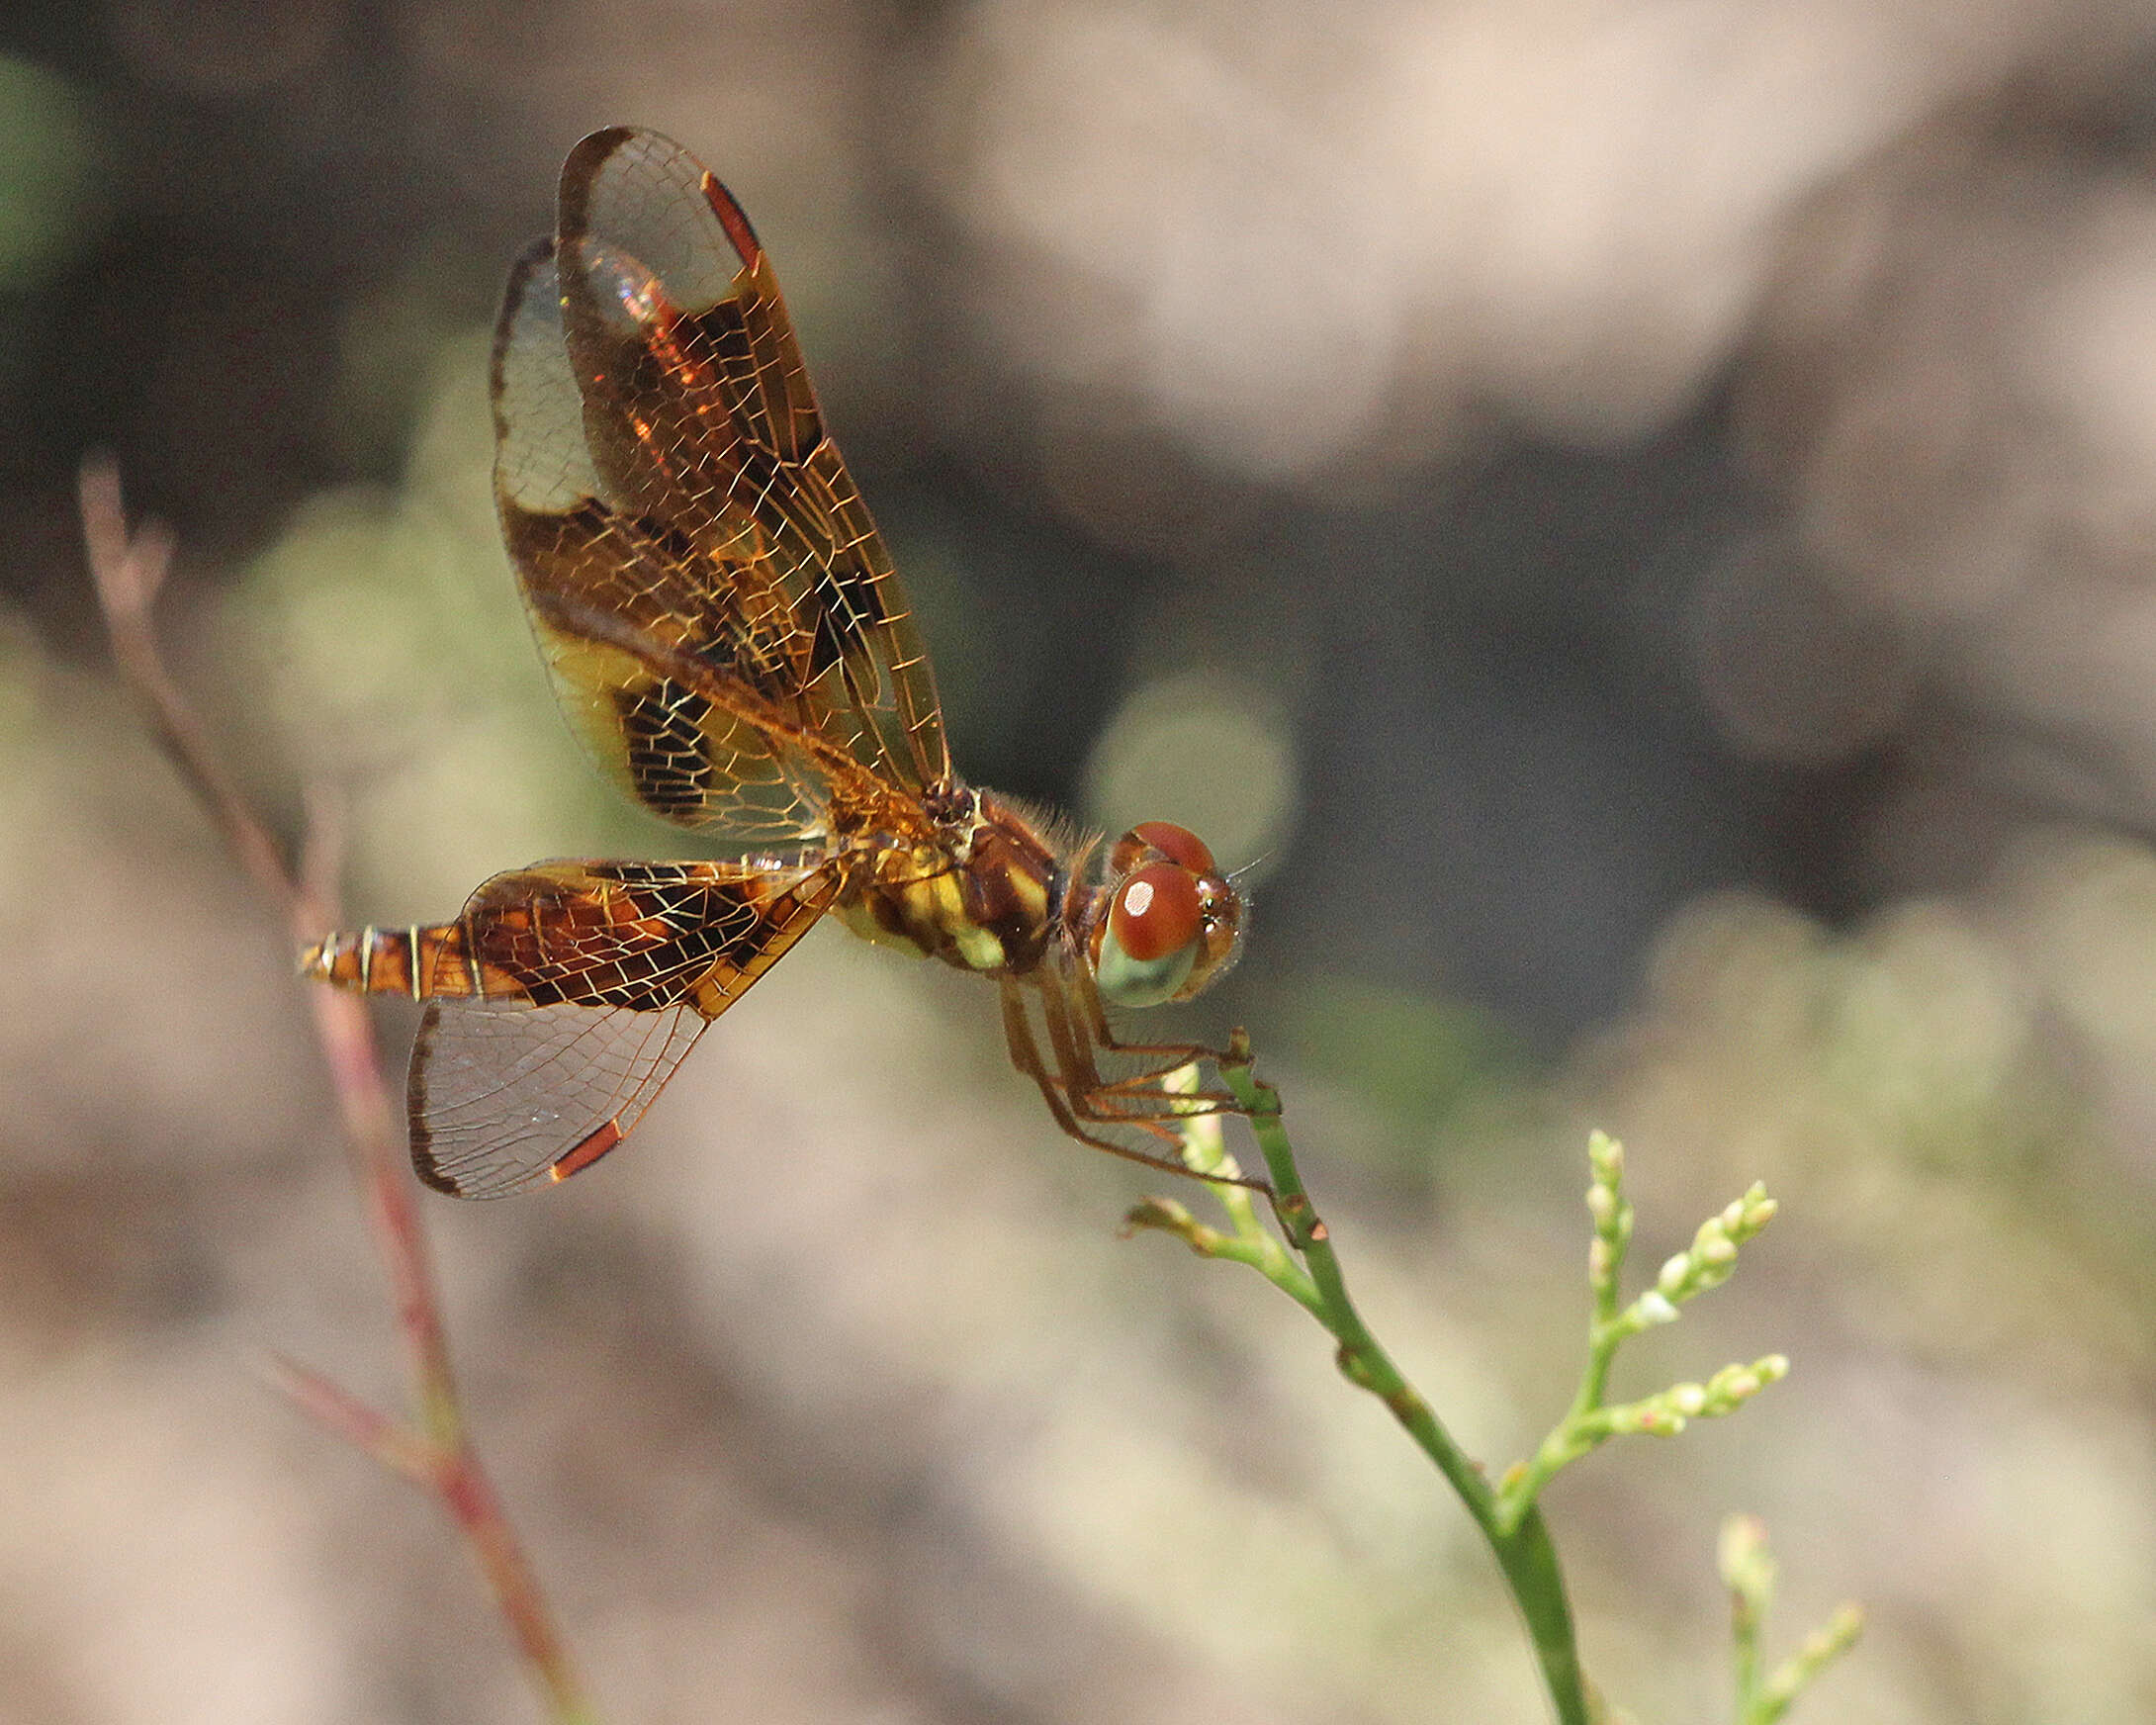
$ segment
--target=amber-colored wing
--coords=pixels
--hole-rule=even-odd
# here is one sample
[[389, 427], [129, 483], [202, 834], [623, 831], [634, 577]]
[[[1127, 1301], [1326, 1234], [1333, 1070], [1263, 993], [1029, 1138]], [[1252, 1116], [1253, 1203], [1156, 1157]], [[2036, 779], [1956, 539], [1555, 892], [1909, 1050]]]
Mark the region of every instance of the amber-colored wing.
[[677, 144], [651, 133], [614, 129], [583, 139], [563, 167], [557, 240], [537, 247], [512, 272], [496, 333], [494, 374], [498, 511], [536, 632], [572, 724], [636, 801], [665, 818], [756, 844], [811, 838], [856, 823], [907, 834], [921, 825], [912, 794], [949, 774], [931, 668], [888, 555], [822, 420], [772, 270], [746, 218], [716, 179]]
[[545, 1179], [561, 1180], [595, 1161], [630, 1133], [704, 1027], [743, 994], [809, 927], [829, 902], [835, 882], [827, 869], [761, 870], [733, 863], [551, 862], [495, 876], [477, 891], [456, 923], [412, 931], [370, 930], [325, 948], [320, 967], [330, 978], [384, 992], [404, 989], [431, 998], [414, 1048], [407, 1096], [414, 1161], [421, 1178], [437, 1189], [472, 1198], [500, 1196]]

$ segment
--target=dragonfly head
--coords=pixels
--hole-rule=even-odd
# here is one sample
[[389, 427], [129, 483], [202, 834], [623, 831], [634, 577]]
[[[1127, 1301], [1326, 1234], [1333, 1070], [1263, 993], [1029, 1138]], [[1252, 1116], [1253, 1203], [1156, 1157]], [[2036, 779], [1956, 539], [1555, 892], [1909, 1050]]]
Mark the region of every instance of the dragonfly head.
[[1147, 822], [1127, 831], [1110, 851], [1105, 914], [1097, 915], [1088, 942], [1099, 992], [1112, 1004], [1139, 1007], [1191, 999], [1231, 966], [1240, 947], [1243, 905], [1240, 896], [1203, 842], [1185, 828], [1168, 822]]

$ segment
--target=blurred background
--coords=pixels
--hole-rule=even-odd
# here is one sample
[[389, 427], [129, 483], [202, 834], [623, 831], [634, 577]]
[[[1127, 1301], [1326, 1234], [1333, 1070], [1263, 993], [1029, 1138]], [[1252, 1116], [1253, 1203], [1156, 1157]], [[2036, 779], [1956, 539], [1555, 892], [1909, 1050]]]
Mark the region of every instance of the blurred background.
[[[626, 120], [678, 135], [734, 185], [778, 263], [827, 408], [924, 614], [963, 770], [1105, 826], [1174, 817], [1255, 871], [1246, 960], [1183, 1026], [1249, 1025], [1371, 1320], [1473, 1450], [1501, 1467], [1562, 1410], [1581, 1354], [1586, 1129], [1627, 1140], [1647, 1269], [1755, 1177], [1785, 1205], [1733, 1283], [1623, 1362], [1620, 1395], [1784, 1349], [1792, 1378], [1734, 1419], [1601, 1452], [1551, 1493], [1592, 1673], [1649, 1721], [1726, 1719], [1726, 1621], [1711, 1555], [1723, 1513], [1762, 1513], [1785, 1566], [1776, 1649], [1852, 1595], [1872, 1628], [1799, 1715], [1878, 1725], [2156, 1718], [2156, 8], [2123, 0], [1109, 0], [764, 4], [17, 0], [0, 28], [0, 1718], [63, 1725], [526, 1721], [535, 1705], [439, 1509], [299, 1419], [264, 1381], [277, 1350], [395, 1403], [396, 1341], [285, 946], [115, 688], [84, 572], [71, 486], [95, 448], [182, 543], [162, 616], [177, 670], [252, 791], [294, 837], [309, 784], [346, 803], [355, 918], [439, 920], [491, 871], [548, 856], [694, 853], [612, 800], [557, 722], [492, 524], [484, 362], [494, 294], [580, 133]], [[1115, 1228], [1152, 1179], [1068, 1144], [1003, 1059], [991, 990], [819, 931], [707, 1039], [628, 1152], [554, 1195], [491, 1207], [425, 1202], [478, 1428], [610, 1721], [1482, 1721], [1543, 1716], [1523, 1641], [1467, 1519], [1380, 1409], [1336, 1380], [1322, 1336], [1255, 1276]]]

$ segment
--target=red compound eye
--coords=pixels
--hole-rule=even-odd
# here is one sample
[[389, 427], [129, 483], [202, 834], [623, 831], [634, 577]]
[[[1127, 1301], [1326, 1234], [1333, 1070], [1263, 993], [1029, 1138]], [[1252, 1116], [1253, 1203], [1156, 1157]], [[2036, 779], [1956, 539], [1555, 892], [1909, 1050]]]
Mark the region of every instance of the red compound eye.
[[[1152, 863], [1134, 872], [1118, 887], [1110, 923], [1110, 933], [1123, 953], [1132, 960], [1147, 962], [1169, 956], [1193, 946], [1202, 933], [1203, 921], [1198, 884], [1189, 866], [1178, 862]], [[1167, 827], [1168, 832], [1179, 834], [1202, 853], [1204, 848], [1180, 828]]]
[[1218, 871], [1214, 859], [1207, 846], [1187, 829], [1170, 822], [1157, 821], [1142, 823], [1128, 831], [1114, 849], [1111, 866], [1124, 871], [1149, 848], [1200, 876], [1215, 875]]

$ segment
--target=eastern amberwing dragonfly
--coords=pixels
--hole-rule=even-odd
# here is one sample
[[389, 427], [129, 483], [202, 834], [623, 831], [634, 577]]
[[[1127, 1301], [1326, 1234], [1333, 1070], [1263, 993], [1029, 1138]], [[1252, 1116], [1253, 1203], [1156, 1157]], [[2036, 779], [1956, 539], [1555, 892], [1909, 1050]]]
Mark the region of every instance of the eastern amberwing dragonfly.
[[959, 779], [950, 766], [929, 659], [887, 552], [825, 425], [769, 262], [746, 216], [721, 183], [681, 146], [652, 132], [611, 128], [579, 142], [560, 176], [557, 235], [534, 244], [511, 271], [496, 329], [492, 370], [498, 515], [537, 641], [570, 723], [637, 804], [752, 852], [735, 862], [556, 861], [494, 876], [448, 924], [335, 933], [302, 956], [309, 977], [427, 1002], [409, 1067], [408, 1110], [416, 1171], [429, 1186], [463, 1197], [495, 1197], [587, 1168], [630, 1134], [701, 1033], [827, 912], [869, 939], [935, 957], [996, 982], [1010, 1054], [1065, 1132], [1091, 1145], [1178, 1172], [1176, 1121], [1237, 1109], [1227, 1092], [1178, 1088], [1180, 1069], [1217, 1054], [1198, 1045], [1118, 1042], [1106, 1010], [1188, 999], [1236, 957], [1244, 910], [1234, 885], [1195, 835], [1170, 823], [1139, 824], [1106, 849]]

